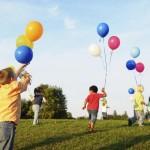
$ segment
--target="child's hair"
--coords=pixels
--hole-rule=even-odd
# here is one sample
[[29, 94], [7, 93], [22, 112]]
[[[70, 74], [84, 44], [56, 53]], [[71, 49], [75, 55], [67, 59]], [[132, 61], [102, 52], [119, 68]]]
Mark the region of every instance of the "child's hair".
[[34, 94], [36, 95], [37, 94], [41, 94], [42, 92], [42, 88], [40, 87], [38, 87], [34, 89]]
[[150, 96], [149, 98], [149, 103], [150, 101]]
[[14, 80], [16, 78], [14, 70], [10, 67], [0, 70], [0, 84], [5, 84], [9, 81]]
[[98, 91], [98, 90], [97, 86], [93, 85], [89, 87], [89, 91], [91, 91], [95, 93], [99, 92]]
[[144, 89], [143, 85], [138, 85], [137, 88], [137, 92], [143, 92], [144, 90]]

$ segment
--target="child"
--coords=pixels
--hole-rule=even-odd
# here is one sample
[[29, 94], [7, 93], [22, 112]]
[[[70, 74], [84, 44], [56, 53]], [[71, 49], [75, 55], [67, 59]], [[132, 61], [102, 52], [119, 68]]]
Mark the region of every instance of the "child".
[[18, 123], [20, 118], [21, 108], [21, 99], [20, 94], [25, 91], [26, 91], [27, 87], [30, 82], [30, 75], [27, 73], [22, 76], [20, 80], [21, 81], [17, 81], [17, 76], [20, 74], [21, 70], [15, 72], [19, 73], [17, 75], [12, 68], [5, 68], [7, 69], [0, 70], [0, 150], [13, 150], [13, 146], [15, 134], [16, 126]]
[[108, 109], [107, 105], [107, 101], [105, 96], [101, 101], [102, 103], [102, 107], [101, 105], [102, 109], [102, 120], [108, 119], [107, 118], [107, 107]]
[[46, 100], [43, 95], [42, 88], [40, 87], [38, 87], [34, 89], [34, 96], [30, 95], [29, 99], [33, 102], [32, 109], [34, 113], [34, 116], [33, 125], [35, 125], [39, 124], [39, 119], [38, 118], [40, 110], [42, 103], [42, 102], [46, 102]]
[[99, 107], [99, 101], [102, 97], [106, 97], [105, 89], [103, 88], [101, 93], [97, 93], [98, 91], [98, 90], [97, 86], [94, 85], [90, 87], [89, 90], [89, 94], [85, 100], [85, 102], [83, 108], [84, 110], [87, 106], [87, 109], [89, 114], [89, 118], [88, 129], [89, 127], [90, 131], [93, 131], [94, 130], [94, 126], [97, 118], [97, 115]]
[[128, 125], [131, 126], [137, 121], [138, 121], [138, 125], [141, 126], [143, 126], [144, 118], [144, 104], [145, 106], [144, 98], [143, 94], [144, 88], [142, 85], [138, 85], [137, 88], [137, 90], [134, 96], [134, 106], [135, 116], [131, 118], [128, 119]]

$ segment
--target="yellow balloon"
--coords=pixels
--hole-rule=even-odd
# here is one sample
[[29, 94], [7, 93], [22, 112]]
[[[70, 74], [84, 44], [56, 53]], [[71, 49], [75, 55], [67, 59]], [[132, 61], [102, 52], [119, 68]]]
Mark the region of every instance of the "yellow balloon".
[[33, 44], [28, 38], [26, 35], [22, 35], [18, 37], [16, 41], [16, 46], [18, 47], [22, 46], [26, 46], [32, 48], [33, 48]]

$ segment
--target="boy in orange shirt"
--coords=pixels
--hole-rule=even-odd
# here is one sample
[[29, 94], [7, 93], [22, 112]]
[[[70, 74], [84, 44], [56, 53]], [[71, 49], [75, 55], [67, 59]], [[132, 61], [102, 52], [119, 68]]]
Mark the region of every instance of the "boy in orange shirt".
[[27, 73], [23, 74], [19, 81], [17, 81], [17, 77], [18, 77], [22, 70], [26, 65], [23, 65], [19, 70], [15, 72], [11, 67], [1, 70], [0, 71], [0, 150], [13, 150], [13, 146], [15, 134], [16, 125], [18, 124], [20, 118], [21, 108], [21, 93], [27, 90], [28, 83], [29, 85], [30, 83], [30, 75]]

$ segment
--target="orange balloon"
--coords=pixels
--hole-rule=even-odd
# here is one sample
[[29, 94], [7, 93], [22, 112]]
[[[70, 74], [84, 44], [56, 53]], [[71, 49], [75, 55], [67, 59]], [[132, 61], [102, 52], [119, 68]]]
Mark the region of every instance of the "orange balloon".
[[33, 21], [29, 22], [29, 23], [26, 28], [26, 36], [28, 36], [28, 38], [32, 41], [36, 41], [37, 40], [42, 36], [43, 32], [43, 27], [41, 23], [37, 21]]

